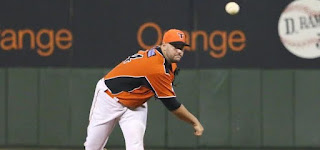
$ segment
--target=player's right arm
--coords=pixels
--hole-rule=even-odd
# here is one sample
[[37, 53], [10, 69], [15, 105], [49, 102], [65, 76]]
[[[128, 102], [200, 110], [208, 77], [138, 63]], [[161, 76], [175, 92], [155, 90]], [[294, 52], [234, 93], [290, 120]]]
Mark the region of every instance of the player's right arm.
[[192, 125], [195, 131], [194, 135], [195, 134], [197, 136], [201, 136], [203, 132], [204, 128], [203, 127], [197, 118], [192, 114], [175, 98], [159, 98], [161, 101], [167, 108], [170, 111], [176, 116], [180, 119]]
[[198, 119], [185, 108], [184, 105], [181, 104], [180, 107], [172, 111], [171, 112], [180, 119], [186, 122], [191, 124], [193, 127], [195, 131], [194, 134], [197, 136], [201, 136], [204, 130], [203, 126], [201, 124]]

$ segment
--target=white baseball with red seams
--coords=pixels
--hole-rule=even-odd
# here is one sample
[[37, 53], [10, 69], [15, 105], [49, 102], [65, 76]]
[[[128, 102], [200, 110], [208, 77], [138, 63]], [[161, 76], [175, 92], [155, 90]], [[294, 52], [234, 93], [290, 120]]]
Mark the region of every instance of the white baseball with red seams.
[[230, 15], [234, 15], [238, 13], [240, 9], [239, 5], [237, 3], [233, 2], [230, 2], [226, 4], [225, 8], [226, 12], [230, 14]]
[[278, 26], [278, 31], [281, 41], [287, 50], [293, 54], [301, 58], [308, 59], [312, 59], [320, 57], [320, 0], [297, 0], [290, 3], [284, 10], [281, 15], [279, 19]]

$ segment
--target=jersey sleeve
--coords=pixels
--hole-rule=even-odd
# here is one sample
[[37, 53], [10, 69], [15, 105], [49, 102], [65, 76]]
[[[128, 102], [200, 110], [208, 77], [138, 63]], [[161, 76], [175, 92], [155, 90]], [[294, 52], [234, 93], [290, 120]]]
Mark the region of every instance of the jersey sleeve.
[[174, 97], [172, 98], [159, 98], [160, 101], [165, 105], [168, 110], [172, 111], [178, 109], [181, 105], [181, 103]]
[[160, 74], [154, 74], [147, 76], [148, 81], [150, 84], [152, 88], [155, 93], [157, 98], [165, 98], [176, 97], [172, 84], [173, 78], [171, 75], [162, 73], [158, 73]]

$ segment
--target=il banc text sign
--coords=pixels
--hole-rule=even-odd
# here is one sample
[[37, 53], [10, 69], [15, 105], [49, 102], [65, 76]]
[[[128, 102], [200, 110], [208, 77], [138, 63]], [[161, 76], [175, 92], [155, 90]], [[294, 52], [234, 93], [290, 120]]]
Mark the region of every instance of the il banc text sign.
[[[183, 30], [183, 31], [186, 35], [186, 42], [191, 46], [184, 49], [190, 51], [195, 51], [197, 46], [197, 44], [203, 44], [202, 46], [204, 51], [209, 51], [209, 55], [214, 58], [223, 58], [226, 54], [227, 50], [231, 50], [235, 52], [239, 52], [243, 51], [246, 46], [246, 36], [244, 32], [240, 30], [233, 30], [229, 32], [228, 32], [224, 30], [213, 30], [212, 32], [208, 33], [206, 31], [200, 30], [191, 31], [191, 32]], [[161, 29], [161, 27], [157, 24], [153, 22], [149, 22], [142, 24], [139, 28], [137, 34], [137, 40], [140, 47], [144, 49], [148, 49], [161, 44], [163, 34], [165, 31]], [[157, 40], [152, 45], [148, 45], [144, 42], [142, 34], [147, 30], [155, 30], [157, 34]], [[197, 43], [197, 42], [198, 37], [202, 39], [203, 43]]]

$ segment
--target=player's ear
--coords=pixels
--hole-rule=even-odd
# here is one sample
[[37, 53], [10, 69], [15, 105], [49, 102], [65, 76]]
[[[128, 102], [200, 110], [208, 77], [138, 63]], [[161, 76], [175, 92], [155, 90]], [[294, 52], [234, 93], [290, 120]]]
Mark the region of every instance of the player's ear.
[[166, 43], [162, 43], [161, 46], [162, 51], [165, 51], [168, 45]]

